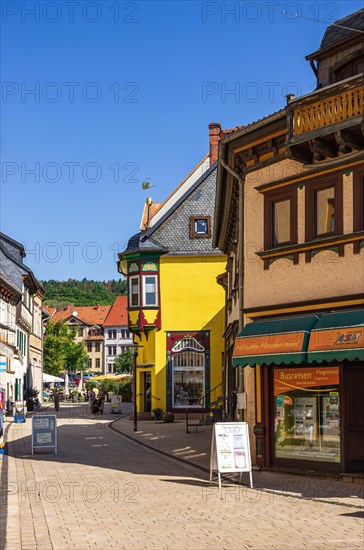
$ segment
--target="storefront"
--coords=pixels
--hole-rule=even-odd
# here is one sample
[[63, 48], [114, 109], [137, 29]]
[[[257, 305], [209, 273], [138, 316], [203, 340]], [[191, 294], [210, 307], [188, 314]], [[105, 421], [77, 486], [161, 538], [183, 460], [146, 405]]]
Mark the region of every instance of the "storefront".
[[364, 472], [364, 410], [362, 398], [364, 383], [364, 310], [354, 310], [335, 313], [259, 321], [246, 325], [236, 342], [234, 350], [233, 367], [251, 365], [255, 368], [256, 390], [256, 422], [254, 428], [258, 465], [268, 467], [279, 467], [292, 469], [345, 472]]
[[200, 409], [209, 405], [210, 375], [210, 335], [208, 331], [202, 332], [173, 332], [167, 333], [167, 405], [168, 409], [176, 411], [196, 408]]

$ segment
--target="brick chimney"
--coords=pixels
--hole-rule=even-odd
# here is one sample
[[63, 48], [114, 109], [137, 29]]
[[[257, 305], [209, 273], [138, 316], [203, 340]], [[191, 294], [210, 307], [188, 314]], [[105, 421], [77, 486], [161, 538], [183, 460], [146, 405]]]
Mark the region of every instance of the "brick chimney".
[[220, 123], [210, 123], [209, 126], [209, 135], [210, 157], [210, 166], [215, 163], [218, 157], [218, 149], [219, 141], [220, 137], [221, 127]]

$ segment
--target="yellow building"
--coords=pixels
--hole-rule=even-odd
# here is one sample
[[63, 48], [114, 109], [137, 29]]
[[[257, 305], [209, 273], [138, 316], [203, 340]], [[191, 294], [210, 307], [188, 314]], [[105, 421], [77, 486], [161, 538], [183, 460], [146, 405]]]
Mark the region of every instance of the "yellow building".
[[223, 269], [227, 259], [218, 250], [212, 248], [212, 229], [216, 180], [216, 163], [211, 152], [201, 162], [164, 202], [152, 205], [148, 199], [142, 222], [143, 230], [129, 240], [127, 249], [119, 255], [119, 270], [128, 278], [128, 305], [129, 327], [138, 346], [136, 389], [138, 411], [149, 413], [155, 408], [176, 412], [206, 410], [222, 396], [223, 333], [225, 329], [224, 302], [224, 291], [215, 281]]

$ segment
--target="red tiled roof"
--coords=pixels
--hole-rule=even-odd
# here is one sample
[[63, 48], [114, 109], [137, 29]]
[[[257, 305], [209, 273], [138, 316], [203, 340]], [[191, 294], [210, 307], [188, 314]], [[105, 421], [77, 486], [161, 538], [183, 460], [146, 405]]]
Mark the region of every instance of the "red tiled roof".
[[71, 317], [74, 317], [81, 320], [87, 324], [92, 326], [95, 325], [103, 325], [106, 318], [112, 307], [111, 305], [102, 306], [98, 305], [94, 306], [71, 306], [69, 305], [65, 307], [60, 309], [53, 313], [51, 320], [54, 322], [65, 321]]
[[128, 316], [127, 307], [128, 305], [127, 300], [127, 296], [118, 296], [115, 301], [103, 325], [104, 326], [128, 326]]

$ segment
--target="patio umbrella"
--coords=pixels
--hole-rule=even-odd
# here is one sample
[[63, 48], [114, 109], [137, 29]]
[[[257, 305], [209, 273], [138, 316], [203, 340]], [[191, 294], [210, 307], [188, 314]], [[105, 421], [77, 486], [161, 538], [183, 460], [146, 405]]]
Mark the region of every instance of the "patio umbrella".
[[43, 383], [65, 382], [64, 381], [64, 379], [62, 378], [51, 375], [44, 373], [43, 374]]
[[64, 378], [65, 384], [65, 395], [68, 396], [69, 396], [69, 378], [68, 373], [66, 373]]
[[133, 379], [133, 375], [131, 374], [124, 373], [122, 374], [118, 374], [113, 376], [111, 379], [115, 381], [130, 381]]

